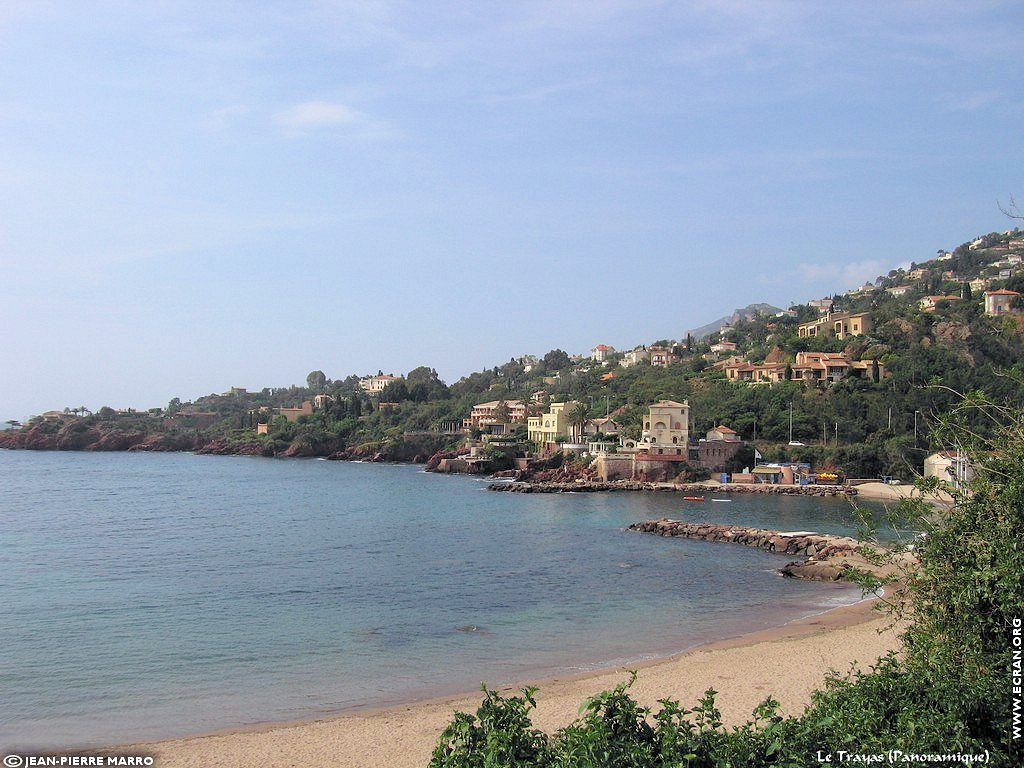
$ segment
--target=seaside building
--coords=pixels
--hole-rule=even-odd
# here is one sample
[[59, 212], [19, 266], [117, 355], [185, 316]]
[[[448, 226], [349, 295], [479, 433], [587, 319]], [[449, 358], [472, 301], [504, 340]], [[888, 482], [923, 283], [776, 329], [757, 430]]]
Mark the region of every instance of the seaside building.
[[547, 453], [557, 448], [557, 438], [567, 438], [570, 429], [568, 411], [574, 404], [573, 400], [568, 402], [555, 402], [550, 404], [548, 412], [537, 416], [532, 416], [527, 419], [529, 440], [537, 444], [543, 453]]
[[660, 455], [670, 454], [686, 456], [689, 442], [690, 424], [690, 409], [688, 401], [680, 402], [664, 400], [651, 405], [643, 423], [643, 430], [637, 447], [644, 451]]
[[[465, 419], [463, 425], [465, 429], [474, 428], [488, 430], [494, 425], [521, 422], [526, 419], [527, 411], [526, 404], [519, 400], [495, 400], [473, 406], [469, 417]], [[501, 411], [504, 406], [504, 413]]]
[[592, 437], [600, 433], [606, 435], [618, 435], [621, 429], [620, 425], [612, 418], [608, 417], [590, 418], [583, 426], [582, 432], [584, 437]]
[[974, 476], [974, 469], [969, 463], [966, 456], [956, 451], [941, 451], [929, 455], [924, 461], [924, 477], [936, 477], [955, 488], [959, 488], [972, 480]]
[[714, 427], [706, 433], [706, 437], [698, 441], [696, 465], [713, 472], [723, 472], [728, 470], [731, 459], [742, 449], [745, 444], [734, 430], [724, 425], [719, 425]]
[[307, 416], [312, 415], [314, 409], [312, 401], [304, 401], [300, 406], [288, 408], [283, 407], [279, 409], [279, 413], [285, 417], [288, 421], [294, 422], [298, 420], [300, 416]]

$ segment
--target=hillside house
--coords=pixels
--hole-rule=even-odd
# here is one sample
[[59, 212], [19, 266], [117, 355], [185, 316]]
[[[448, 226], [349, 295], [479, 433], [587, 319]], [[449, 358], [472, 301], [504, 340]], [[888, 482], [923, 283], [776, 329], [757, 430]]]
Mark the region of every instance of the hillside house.
[[609, 357], [615, 353], [615, 348], [611, 346], [603, 344], [599, 344], [591, 350], [591, 358], [596, 362], [605, 362]]
[[902, 285], [904, 286], [899, 286], [891, 287], [886, 289], [887, 292], [894, 297], [899, 297], [904, 295], [911, 290], [910, 286]]
[[637, 364], [642, 361], [650, 359], [650, 354], [646, 347], [642, 346], [625, 353], [624, 357], [621, 363], [622, 367], [629, 367]]
[[827, 312], [816, 320], [798, 326], [798, 337], [834, 336], [840, 340], [850, 336], [859, 336], [869, 332], [872, 328], [870, 313]]
[[834, 383], [851, 376], [874, 378], [876, 369], [879, 379], [885, 376], [884, 366], [874, 360], [851, 361], [845, 353], [799, 352], [792, 367], [792, 380], [813, 383], [821, 382]]
[[679, 362], [681, 358], [670, 349], [666, 347], [659, 347], [653, 346], [648, 349], [650, 362], [652, 366], [666, 367]]
[[735, 352], [737, 349], [737, 343], [730, 341], [723, 340], [713, 344], [710, 347], [711, 352], [718, 354], [726, 354]]
[[1004, 289], [1000, 289], [992, 291], [985, 291], [984, 298], [985, 313], [988, 315], [999, 316], [1011, 313], [1016, 299], [1020, 294], [1017, 292]]
[[377, 374], [379, 375], [365, 377], [359, 380], [359, 387], [365, 392], [372, 394], [380, 394], [388, 384], [399, 380], [403, 378], [392, 375]]
[[943, 295], [941, 296], [925, 296], [919, 300], [919, 305], [922, 310], [928, 312], [934, 312], [942, 302], [960, 301], [961, 296]]
[[334, 402], [334, 398], [330, 395], [321, 393], [314, 396], [312, 400], [314, 410], [323, 410], [328, 407], [329, 404]]
[[769, 384], [786, 381], [786, 364], [781, 362], [768, 362], [757, 364], [742, 360], [724, 365], [724, 370], [729, 381], [761, 384], [765, 383]]

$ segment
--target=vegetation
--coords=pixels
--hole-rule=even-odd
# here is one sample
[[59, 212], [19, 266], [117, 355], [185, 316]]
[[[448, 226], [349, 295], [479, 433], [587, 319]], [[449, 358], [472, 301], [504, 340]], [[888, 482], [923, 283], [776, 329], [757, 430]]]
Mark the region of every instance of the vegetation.
[[[485, 688], [485, 699], [475, 715], [457, 713], [434, 751], [431, 768], [548, 766], [660, 768], [670, 766], [817, 766], [821, 755], [833, 755], [831, 762], [842, 762], [838, 753], [884, 756], [877, 761], [889, 765], [891, 749], [907, 755], [988, 755], [984, 762], [994, 766], [1020, 765], [1024, 754], [1020, 740], [1012, 741], [1011, 627], [1021, 619], [1024, 602], [1024, 410], [995, 405], [975, 394], [963, 400], [937, 428], [954, 445], [969, 452], [979, 474], [948, 512], [938, 515], [919, 500], [905, 503], [897, 512], [903, 526], [911, 524], [927, 533], [918, 543], [918, 563], [906, 573], [906, 590], [889, 603], [895, 613], [907, 621], [900, 654], [889, 654], [870, 670], [831, 676], [802, 715], [782, 716], [774, 699], [765, 699], [745, 725], [724, 726], [712, 689], [690, 710], [671, 700], [662, 700], [656, 712], [640, 705], [628, 695], [631, 680], [584, 703], [579, 720], [549, 736], [532, 727], [535, 688], [523, 689], [522, 695], [505, 698]], [[992, 423], [992, 438], [969, 426], [981, 419]], [[946, 759], [931, 764], [960, 765], [962, 760]]]
[[[765, 305], [750, 307], [734, 316], [727, 336], [746, 359], [756, 362], [770, 355], [791, 363], [799, 351], [844, 351], [854, 359], [877, 359], [889, 374], [815, 386], [793, 381], [761, 387], [729, 382], [715, 366], [709, 340], [689, 335], [680, 343], [660, 339], [656, 344], [673, 350], [682, 360], [665, 368], [644, 363], [622, 368], [617, 355], [604, 365], [554, 349], [538, 358], [521, 357], [469, 375], [448, 386], [428, 365], [415, 368], [372, 397], [360, 389], [358, 375], [332, 380], [320, 369], [308, 374], [304, 386], [211, 394], [186, 403], [174, 398], [160, 414], [125, 414], [104, 406], [95, 416], [82, 408], [68, 409], [98, 428], [136, 431], [193, 435], [199, 447], [213, 440], [218, 450], [297, 455], [345, 453], [373, 445], [391, 455], [421, 456], [425, 432], [434, 432], [433, 447], [450, 450], [458, 440], [449, 435], [478, 402], [530, 400], [537, 391], [545, 393], [533, 412], [538, 413], [553, 401], [575, 401], [580, 406], [570, 410], [572, 439], [578, 439], [583, 413], [593, 417], [612, 413], [627, 437], [638, 438], [645, 409], [657, 399], [689, 400], [697, 437], [716, 424], [727, 424], [755, 445], [766, 460], [792, 460], [842, 469], [848, 477], [910, 476], [930, 451], [947, 447], [929, 425], [956, 403], [950, 390], [928, 385], [939, 381], [957, 391], [985, 390], [1005, 402], [1024, 405], [1024, 399], [1004, 374], [1024, 371], [1024, 326], [1017, 317], [985, 317], [980, 296], [942, 302], [935, 312], [922, 312], [917, 301], [924, 295], [969, 295], [965, 280], [987, 278], [992, 288], [1007, 287], [1024, 292], [1024, 273], [1001, 277], [1001, 264], [1024, 234], [1017, 230], [986, 236], [914, 267], [879, 276], [869, 290], [833, 297], [836, 310], [870, 311], [874, 325], [869, 335], [843, 339], [798, 337], [797, 325], [818, 315], [814, 307], [799, 304], [786, 313]], [[295, 407], [321, 393], [330, 397], [325, 407], [293, 422], [277, 415], [281, 407]], [[790, 446], [789, 407], [793, 406], [792, 438], [804, 446]], [[15, 430], [7, 430], [2, 440], [16, 448]], [[906, 295], [892, 296], [885, 288], [908, 287]], [[23, 431], [40, 428], [38, 420], [24, 424]], [[266, 424], [267, 435], [256, 435], [258, 424]], [[972, 427], [989, 430], [981, 419]]]

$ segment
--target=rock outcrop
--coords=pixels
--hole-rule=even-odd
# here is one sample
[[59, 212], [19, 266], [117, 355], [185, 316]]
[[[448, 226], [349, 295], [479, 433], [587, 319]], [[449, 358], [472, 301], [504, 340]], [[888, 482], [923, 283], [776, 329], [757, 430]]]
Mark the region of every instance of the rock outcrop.
[[897, 578], [900, 567], [908, 567], [914, 559], [910, 556], [901, 557], [902, 566], [891, 562], [881, 567], [869, 556], [864, 545], [850, 537], [801, 531], [789, 532], [740, 526], [705, 523], [692, 523], [666, 519], [640, 522], [629, 526], [628, 530], [703, 541], [738, 544], [780, 554], [800, 556], [805, 559], [791, 562], [779, 569], [779, 573], [788, 577], [822, 581], [851, 580], [855, 573], [864, 572], [885, 580]]

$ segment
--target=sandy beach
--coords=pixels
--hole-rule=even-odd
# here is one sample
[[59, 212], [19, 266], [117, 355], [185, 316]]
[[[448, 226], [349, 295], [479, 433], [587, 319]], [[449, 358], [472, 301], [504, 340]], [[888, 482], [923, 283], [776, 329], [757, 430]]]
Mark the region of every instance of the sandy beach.
[[902, 499], [909, 498], [923, 498], [931, 504], [948, 505], [954, 502], [953, 496], [944, 491], [936, 491], [924, 494], [914, 486], [910, 484], [891, 485], [878, 482], [859, 484], [856, 488], [858, 497], [867, 499], [897, 502]]
[[[691, 706], [709, 686], [719, 691], [718, 702], [727, 723], [745, 722], [753, 708], [770, 694], [780, 701], [786, 713], [799, 713], [830, 669], [846, 672], [854, 662], [866, 667], [897, 645], [896, 632], [871, 600], [792, 622], [787, 625], [702, 646], [665, 659], [638, 665], [639, 674], [631, 693], [645, 705], [655, 706], [658, 699], [671, 697]], [[479, 691], [374, 711], [290, 724], [270, 724], [257, 728], [120, 747], [117, 754], [152, 754], [164, 768], [200, 767], [247, 768], [251, 766], [340, 766], [418, 768], [426, 766], [440, 734], [456, 710], [474, 712], [481, 698]], [[574, 720], [584, 699], [614, 686], [628, 678], [624, 667], [576, 676], [533, 681], [540, 689], [534, 723], [550, 733]]]

